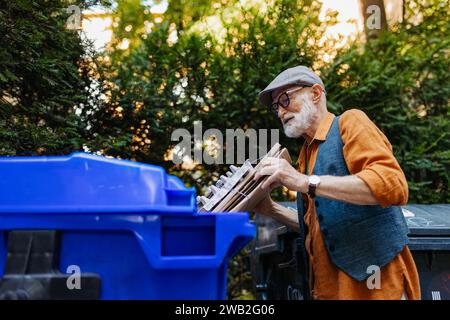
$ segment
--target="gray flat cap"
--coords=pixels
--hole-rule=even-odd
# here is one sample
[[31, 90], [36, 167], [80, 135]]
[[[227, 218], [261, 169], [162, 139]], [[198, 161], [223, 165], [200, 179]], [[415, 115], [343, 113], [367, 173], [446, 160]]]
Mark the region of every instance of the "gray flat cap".
[[264, 105], [269, 105], [272, 101], [271, 93], [276, 89], [283, 87], [287, 85], [295, 84], [302, 85], [311, 86], [315, 84], [319, 84], [325, 91], [325, 87], [322, 81], [319, 76], [310, 69], [304, 66], [297, 66], [285, 70], [278, 75], [264, 90], [259, 93], [259, 101]]

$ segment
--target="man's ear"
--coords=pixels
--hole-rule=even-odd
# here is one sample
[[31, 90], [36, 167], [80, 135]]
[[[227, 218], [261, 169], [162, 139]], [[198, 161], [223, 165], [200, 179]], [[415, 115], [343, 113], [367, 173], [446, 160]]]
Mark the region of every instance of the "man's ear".
[[318, 104], [320, 101], [321, 96], [323, 91], [322, 87], [318, 84], [314, 84], [311, 88], [312, 100], [314, 104]]

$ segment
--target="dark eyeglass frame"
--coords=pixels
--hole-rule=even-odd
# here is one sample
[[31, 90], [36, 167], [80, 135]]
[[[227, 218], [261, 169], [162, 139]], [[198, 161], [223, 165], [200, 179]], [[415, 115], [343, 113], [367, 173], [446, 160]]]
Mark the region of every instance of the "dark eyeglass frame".
[[[270, 105], [270, 109], [277, 115], [278, 115], [279, 106], [285, 109], [289, 107], [290, 101], [290, 99], [289, 94], [311, 86], [303, 85], [289, 90], [288, 90], [279, 95], [279, 96], [276, 102], [274, 102]], [[284, 98], [284, 104], [279, 100], [283, 98]]]

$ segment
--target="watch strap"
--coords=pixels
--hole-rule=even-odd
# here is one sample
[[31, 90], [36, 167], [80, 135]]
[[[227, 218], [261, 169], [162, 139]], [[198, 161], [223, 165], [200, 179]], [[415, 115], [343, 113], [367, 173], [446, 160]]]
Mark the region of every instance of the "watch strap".
[[308, 193], [311, 198], [315, 198], [316, 194], [314, 193], [316, 193], [316, 189], [317, 185], [313, 184], [309, 184]]

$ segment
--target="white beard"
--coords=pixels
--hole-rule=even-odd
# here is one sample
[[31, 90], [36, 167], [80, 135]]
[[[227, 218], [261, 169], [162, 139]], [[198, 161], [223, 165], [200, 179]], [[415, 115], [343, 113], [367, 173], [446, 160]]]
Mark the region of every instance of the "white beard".
[[293, 138], [297, 138], [304, 134], [311, 125], [313, 120], [314, 114], [314, 106], [310, 100], [303, 96], [300, 96], [302, 105], [300, 112], [287, 112], [284, 117], [286, 118], [291, 116], [295, 117], [286, 124], [283, 124], [284, 131], [287, 137]]

